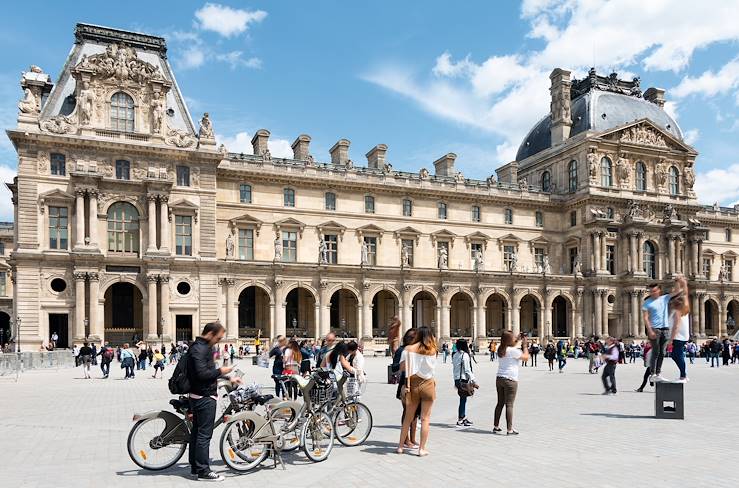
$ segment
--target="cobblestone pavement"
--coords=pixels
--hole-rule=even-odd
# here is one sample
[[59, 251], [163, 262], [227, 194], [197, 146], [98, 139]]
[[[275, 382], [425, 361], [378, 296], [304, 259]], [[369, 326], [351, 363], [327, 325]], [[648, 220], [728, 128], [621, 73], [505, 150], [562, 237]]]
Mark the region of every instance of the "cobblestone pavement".
[[[386, 358], [368, 359], [369, 386], [364, 398], [374, 414], [375, 428], [366, 444], [356, 448], [336, 447], [327, 462], [311, 464], [300, 451], [285, 456], [287, 470], [265, 467], [246, 475], [231, 474], [220, 460], [214, 441], [211, 451], [214, 469], [228, 476], [223, 486], [264, 486], [291, 487], [315, 485], [324, 488], [362, 486], [437, 486], [459, 479], [467, 486], [622, 486], [630, 480], [645, 486], [735, 486], [739, 479], [733, 454], [736, 440], [739, 365], [711, 369], [702, 359], [689, 369], [690, 383], [686, 385], [686, 420], [654, 420], [654, 392], [634, 393], [644, 373], [641, 362], [617, 367], [618, 396], [602, 396], [599, 376], [588, 374], [586, 360], [569, 361], [565, 374], [549, 373], [544, 360], [535, 368], [522, 368], [515, 415], [519, 437], [491, 435], [495, 367], [486, 356], [478, 355], [476, 370], [482, 389], [469, 401], [468, 414], [475, 426], [463, 429], [455, 427], [457, 398], [452, 388], [451, 364], [441, 364], [438, 369], [438, 400], [433, 410], [428, 458], [394, 454], [398, 436], [399, 402], [394, 398], [395, 386], [385, 384]], [[125, 445], [133, 413], [169, 407], [166, 380], [153, 380], [147, 370], [131, 381], [122, 380], [122, 371], [116, 367], [112, 379], [102, 380], [98, 369], [93, 380], [84, 380], [80, 369], [26, 372], [17, 384], [10, 378], [0, 378], [0, 446], [3, 487], [42, 487], [143, 486], [147, 488], [192, 485], [186, 463], [159, 474], [140, 470], [129, 460]], [[246, 377], [269, 385], [268, 371], [243, 362]], [[672, 360], [665, 360], [667, 376], [675, 377], [677, 372]]]

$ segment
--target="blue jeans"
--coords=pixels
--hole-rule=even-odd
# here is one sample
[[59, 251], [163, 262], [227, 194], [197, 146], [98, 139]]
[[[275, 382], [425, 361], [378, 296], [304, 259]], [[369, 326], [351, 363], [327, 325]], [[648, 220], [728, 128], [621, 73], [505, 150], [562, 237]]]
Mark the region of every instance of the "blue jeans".
[[146, 370], [146, 359], [140, 359], [138, 362], [139, 364], [137, 369], [144, 370]]
[[563, 356], [558, 356], [558, 366], [559, 370], [561, 370], [565, 367], [566, 363], [566, 358]]
[[193, 420], [189, 448], [189, 460], [192, 474], [204, 474], [210, 471], [210, 466], [209, 449], [215, 422], [217, 402], [213, 398], [207, 397], [197, 399], [190, 399], [190, 404], [193, 415]]
[[714, 360], [716, 364], [716, 367], [720, 367], [720, 362], [719, 353], [717, 352], [712, 352], [710, 353], [711, 363], [711, 367], [715, 366], [714, 365]]
[[685, 354], [684, 350], [686, 342], [679, 340], [672, 340], [673, 347], [672, 354], [672, 358], [678, 367], [680, 374], [680, 378], [686, 378], [687, 376], [686, 371]]
[[655, 339], [650, 339], [652, 347], [652, 353], [650, 367], [655, 375], [660, 375], [663, 360], [666, 353], [669, 329], [655, 329], [654, 331], [656, 335]]
[[[466, 417], [466, 407], [467, 397], [460, 396], [459, 398], [458, 415], [458, 419], [462, 419]], [[455, 380], [455, 387], [459, 388], [460, 382], [459, 380]]]

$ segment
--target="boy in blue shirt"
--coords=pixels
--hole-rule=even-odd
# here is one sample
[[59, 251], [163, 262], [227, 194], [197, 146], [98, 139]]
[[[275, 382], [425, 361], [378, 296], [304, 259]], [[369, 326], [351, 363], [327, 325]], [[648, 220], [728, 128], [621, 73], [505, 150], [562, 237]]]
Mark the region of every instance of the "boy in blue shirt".
[[661, 368], [669, 340], [670, 334], [669, 307], [670, 294], [662, 294], [662, 290], [661, 285], [654, 283], [648, 286], [649, 293], [650, 295], [644, 303], [642, 309], [648, 337], [652, 346], [652, 352], [650, 365], [653, 375], [649, 381], [656, 382], [663, 381], [661, 374]]

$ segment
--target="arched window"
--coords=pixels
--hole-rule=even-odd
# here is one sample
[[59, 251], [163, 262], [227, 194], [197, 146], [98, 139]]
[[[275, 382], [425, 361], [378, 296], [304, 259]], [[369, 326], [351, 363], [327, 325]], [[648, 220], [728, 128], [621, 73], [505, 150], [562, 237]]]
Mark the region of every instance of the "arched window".
[[111, 97], [110, 114], [110, 121], [111, 129], [128, 132], [134, 132], [134, 103], [132, 98], [127, 94], [123, 92], [117, 92]]
[[601, 185], [607, 187], [613, 186], [613, 181], [612, 164], [611, 160], [607, 157], [603, 157], [601, 160]]
[[676, 166], [670, 166], [668, 175], [669, 181], [669, 190], [671, 195], [679, 195], [679, 172]]
[[110, 207], [107, 213], [108, 231], [108, 252], [133, 253], [138, 253], [139, 249], [139, 214], [135, 207], [131, 204], [126, 202], [117, 202]]
[[656, 279], [656, 250], [654, 244], [650, 241], [645, 241], [643, 248], [643, 270], [647, 275], [648, 278], [652, 279]]
[[647, 191], [647, 171], [645, 163], [639, 160], [636, 165], [636, 176], [635, 180], [636, 184], [636, 191]]
[[578, 169], [576, 160], [569, 161], [568, 168], [569, 192], [573, 193], [577, 191], [578, 181]]
[[551, 175], [549, 171], [546, 171], [542, 173], [541, 180], [541, 185], [542, 191], [546, 192], [550, 192], [551, 190]]

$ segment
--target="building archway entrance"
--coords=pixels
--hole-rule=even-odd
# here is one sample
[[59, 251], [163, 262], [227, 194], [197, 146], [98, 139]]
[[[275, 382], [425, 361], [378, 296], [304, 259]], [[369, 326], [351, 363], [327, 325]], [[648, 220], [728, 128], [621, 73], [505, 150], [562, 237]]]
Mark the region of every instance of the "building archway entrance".
[[554, 297], [552, 304], [552, 315], [551, 319], [552, 327], [552, 335], [555, 337], [569, 337], [568, 332], [570, 328], [570, 324], [568, 324], [569, 310], [569, 305], [567, 300], [561, 296]]
[[352, 291], [347, 289], [340, 289], [332, 294], [330, 301], [330, 323], [331, 331], [335, 333], [338, 337], [347, 338], [352, 337], [356, 338], [361, 337], [358, 327], [359, 322], [358, 317], [359, 308], [358, 305], [358, 299]]
[[707, 335], [717, 335], [718, 333], [719, 316], [718, 311], [718, 307], [716, 303], [711, 299], [707, 299], [704, 306], [705, 327], [705, 331]]
[[532, 295], [525, 295], [520, 302], [520, 331], [526, 333], [531, 337], [538, 337], [540, 326], [539, 320], [540, 312], [540, 304], [537, 298]]
[[486, 334], [488, 337], [501, 336], [503, 331], [507, 329], [506, 321], [507, 303], [504, 297], [497, 293], [494, 293], [486, 299]]
[[10, 315], [4, 312], [0, 312], [0, 347], [1, 347], [10, 342], [12, 335], [10, 324]]
[[294, 336], [301, 337], [316, 337], [315, 310], [316, 300], [312, 293], [306, 288], [299, 287], [291, 290], [286, 296], [285, 325], [286, 334], [290, 337]]
[[435, 330], [436, 322], [435, 317], [436, 301], [433, 295], [426, 291], [421, 291], [415, 295], [412, 301], [413, 312], [412, 317], [412, 327], [428, 326], [433, 330]]
[[726, 327], [729, 337], [733, 335], [737, 328], [737, 320], [739, 320], [739, 302], [736, 300], [731, 300], [727, 307]]
[[115, 346], [128, 342], [134, 344], [143, 338], [143, 298], [139, 289], [131, 283], [119, 282], [110, 286], [105, 293], [104, 324], [104, 332], [105, 340]]
[[472, 315], [474, 312], [474, 305], [470, 297], [466, 294], [462, 292], [458, 292], [452, 296], [450, 303], [450, 332], [452, 337], [473, 337]]
[[250, 286], [243, 289], [239, 295], [238, 302], [238, 333], [239, 337], [269, 337], [270, 311], [270, 299], [267, 293], [261, 288], [257, 286]]
[[372, 328], [374, 337], [387, 337], [389, 325], [392, 319], [398, 312], [398, 300], [394, 294], [386, 290], [381, 290], [374, 295], [372, 302]]

